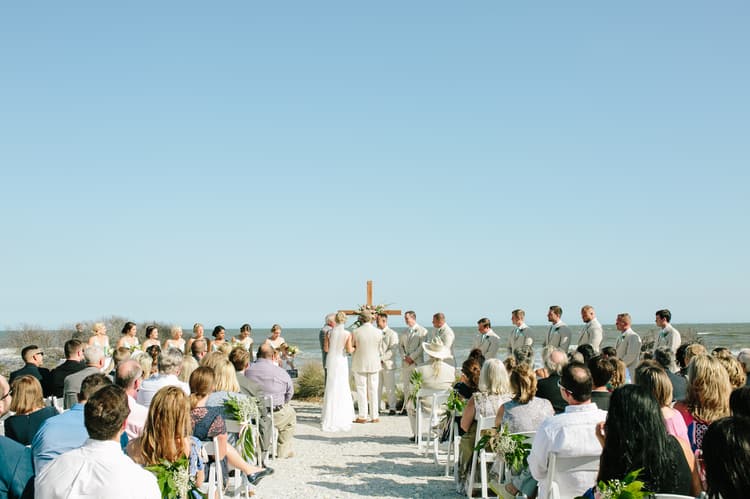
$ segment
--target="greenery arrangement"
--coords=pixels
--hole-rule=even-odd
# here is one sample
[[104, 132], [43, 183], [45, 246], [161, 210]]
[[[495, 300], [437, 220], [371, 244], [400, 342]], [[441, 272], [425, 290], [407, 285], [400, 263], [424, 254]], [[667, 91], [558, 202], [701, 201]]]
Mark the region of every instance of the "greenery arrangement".
[[[618, 480], [611, 480], [606, 482], [600, 481], [597, 485], [596, 489], [598, 499], [644, 499], [651, 496], [651, 492], [643, 490], [645, 483], [637, 479], [643, 468], [632, 471], [627, 474], [622, 481]], [[584, 499], [582, 495], [575, 499]]]
[[196, 486], [189, 474], [189, 462], [187, 457], [184, 456], [176, 461], [171, 463], [165, 460], [160, 464], [144, 467], [156, 476], [158, 485], [161, 493], [161, 497], [165, 499], [187, 499], [191, 497], [201, 497], [206, 499], [207, 495], [201, 492]]
[[255, 455], [254, 440], [252, 430], [251, 420], [259, 417], [258, 402], [256, 398], [248, 396], [238, 397], [230, 395], [224, 404], [225, 409], [232, 414], [233, 418], [240, 422], [241, 429], [237, 439], [241, 446], [241, 456], [247, 461], [253, 460]]
[[307, 399], [323, 397], [325, 389], [325, 373], [321, 362], [307, 362], [301, 366], [297, 380], [297, 390], [295, 394], [295, 399]]
[[518, 474], [528, 466], [528, 456], [531, 450], [531, 444], [525, 435], [515, 434], [511, 434], [508, 430], [508, 426], [506, 425], [497, 429], [489, 430], [480, 438], [474, 450], [479, 451], [483, 449], [496, 453], [500, 459], [504, 461], [510, 468], [514, 474]]
[[417, 392], [420, 390], [423, 382], [423, 378], [421, 372], [414, 370], [411, 374], [410, 378], [411, 390], [406, 402], [410, 402], [414, 405], [416, 405]]

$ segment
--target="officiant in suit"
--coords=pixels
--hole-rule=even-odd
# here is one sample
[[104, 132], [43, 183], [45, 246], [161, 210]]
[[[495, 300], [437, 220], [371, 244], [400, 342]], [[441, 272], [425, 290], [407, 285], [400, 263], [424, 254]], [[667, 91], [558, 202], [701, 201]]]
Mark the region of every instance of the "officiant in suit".
[[352, 370], [356, 388], [358, 403], [358, 416], [354, 423], [366, 423], [368, 419], [368, 400], [369, 402], [369, 421], [373, 423], [379, 422], [379, 401], [378, 396], [379, 386], [379, 373], [381, 369], [380, 354], [380, 344], [383, 333], [372, 324], [372, 314], [366, 310], [360, 314], [359, 319], [362, 325], [352, 332], [352, 343], [355, 349], [352, 358]]

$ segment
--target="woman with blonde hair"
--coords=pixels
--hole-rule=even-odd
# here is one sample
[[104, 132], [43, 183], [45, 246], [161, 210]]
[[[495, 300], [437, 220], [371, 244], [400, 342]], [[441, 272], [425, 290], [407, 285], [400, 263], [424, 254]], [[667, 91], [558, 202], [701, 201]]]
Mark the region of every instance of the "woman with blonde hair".
[[184, 353], [189, 355], [191, 352], [191, 347], [194, 341], [199, 340], [206, 340], [207, 350], [210, 350], [210, 341], [204, 335], [204, 326], [199, 323], [195, 323], [193, 327], [193, 333], [191, 337], [187, 340]]
[[168, 350], [170, 348], [176, 348], [182, 352], [187, 353], [185, 346], [186, 342], [182, 337], [183, 333], [181, 326], [174, 325], [170, 329], [171, 338], [165, 340], [164, 345], [164, 350]]
[[181, 381], [187, 383], [189, 382], [189, 378], [193, 371], [199, 367], [197, 360], [191, 355], [184, 355], [183, 357], [182, 364], [178, 378]]
[[687, 431], [686, 425], [681, 413], [673, 409], [671, 406], [673, 395], [673, 389], [672, 384], [665, 370], [659, 366], [649, 364], [645, 361], [635, 369], [635, 384], [646, 388], [655, 398], [659, 404], [663, 415], [667, 432], [672, 435], [683, 440], [689, 444], [690, 442]]
[[220, 356], [216, 361], [212, 367], [214, 374], [214, 386], [213, 391], [209, 396], [206, 405], [210, 407], [215, 406], [219, 406], [223, 407], [224, 403], [231, 396], [237, 398], [246, 396], [240, 394], [240, 387], [237, 379], [237, 375], [233, 365], [226, 356]]
[[103, 348], [105, 357], [109, 357], [111, 354], [111, 350], [109, 338], [105, 324], [101, 322], [97, 322], [92, 326], [92, 330], [93, 334], [88, 341], [88, 345], [97, 345]]
[[459, 490], [465, 490], [465, 484], [471, 463], [477, 430], [476, 414], [480, 414], [484, 417], [491, 417], [495, 415], [502, 404], [510, 399], [510, 388], [508, 374], [504, 363], [497, 359], [487, 359], [482, 366], [479, 378], [478, 391], [474, 393], [465, 406], [460, 423], [461, 429], [465, 432], [461, 437], [459, 449]]
[[16, 413], [5, 420], [5, 436], [24, 445], [30, 445], [34, 436], [45, 420], [58, 414], [53, 406], [45, 407], [41, 384], [33, 375], [23, 375], [13, 380], [10, 387], [12, 397], [9, 409]]
[[694, 451], [701, 448], [703, 436], [709, 425], [714, 421], [723, 417], [729, 416], [729, 399], [731, 391], [731, 384], [726, 370], [719, 360], [707, 354], [700, 354], [693, 357], [688, 367], [688, 384], [686, 400], [675, 403], [674, 409], [678, 410], [682, 415], [686, 424], [691, 447]]
[[255, 484], [267, 475], [273, 473], [272, 468], [260, 468], [245, 462], [238, 452], [231, 445], [227, 445], [227, 435], [226, 426], [223, 416], [223, 407], [207, 407], [208, 396], [213, 392], [215, 380], [214, 371], [210, 367], [201, 366], [192, 373], [189, 381], [191, 392], [190, 398], [191, 412], [191, 418], [193, 425], [193, 436], [202, 441], [208, 441], [218, 436], [219, 447], [218, 452], [220, 459], [225, 459], [231, 465], [246, 474], [250, 483]]
[[349, 381], [349, 368], [347, 354], [354, 352], [351, 333], [345, 329], [346, 315], [342, 312], [338, 312], [334, 318], [335, 326], [324, 339], [323, 351], [327, 352], [326, 365], [327, 373], [321, 417], [321, 424], [323, 432], [349, 431], [355, 416], [353, 401]]
[[200, 456], [201, 445], [199, 440], [192, 436], [192, 424], [190, 416], [190, 399], [181, 388], [174, 386], [167, 386], [160, 389], [154, 396], [150, 405], [142, 436], [129, 442], [126, 451], [129, 456], [137, 463], [143, 466], [148, 466], [160, 464], [165, 460], [172, 463], [183, 457], [189, 457], [189, 473], [194, 479], [196, 487], [200, 487], [204, 478], [204, 464]]

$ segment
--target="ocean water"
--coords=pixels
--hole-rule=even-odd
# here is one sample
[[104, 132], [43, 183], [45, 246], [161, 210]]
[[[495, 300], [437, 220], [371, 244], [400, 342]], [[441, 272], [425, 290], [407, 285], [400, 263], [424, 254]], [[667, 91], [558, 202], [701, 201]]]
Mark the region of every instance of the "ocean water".
[[[683, 337], [698, 337], [709, 350], [718, 346], [729, 347], [735, 354], [742, 348], [750, 347], [750, 323], [723, 323], [683, 324], [675, 323], [674, 326], [681, 331]], [[318, 337], [320, 328], [284, 328], [282, 334], [288, 344], [298, 346], [300, 351], [297, 357], [297, 367], [308, 361], [321, 361], [321, 353]], [[451, 326], [456, 334], [455, 353], [459, 361], [466, 358], [477, 333], [476, 326]], [[541, 352], [541, 346], [549, 326], [545, 325], [531, 326], [537, 362]], [[614, 325], [604, 325], [604, 338], [602, 346], [614, 345], [619, 334]], [[658, 333], [658, 329], [653, 323], [643, 325], [634, 325], [633, 329], [644, 339]], [[18, 357], [18, 352], [5, 346], [3, 340], [7, 333], [0, 330], [0, 357]], [[508, 336], [513, 330], [513, 326], [493, 326], [494, 331], [500, 336], [502, 345], [507, 341]], [[259, 328], [254, 330], [252, 336], [256, 345], [266, 337]], [[573, 332], [572, 343], [577, 340], [581, 324], [569, 324]], [[405, 331], [405, 327], [399, 327], [398, 323], [391, 318], [391, 327], [400, 334]], [[238, 335], [238, 330], [227, 329], [228, 336]], [[504, 351], [501, 350], [500, 358], [504, 358]], [[188, 327], [184, 331], [191, 331]]]

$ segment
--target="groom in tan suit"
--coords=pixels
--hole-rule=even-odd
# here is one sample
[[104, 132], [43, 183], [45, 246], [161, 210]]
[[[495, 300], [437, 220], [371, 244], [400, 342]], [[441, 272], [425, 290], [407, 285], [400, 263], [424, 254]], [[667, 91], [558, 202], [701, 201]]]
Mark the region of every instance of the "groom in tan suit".
[[364, 311], [359, 317], [362, 325], [353, 331], [353, 338], [352, 342], [355, 349], [352, 358], [352, 370], [355, 383], [358, 401], [358, 417], [354, 423], [367, 423], [369, 397], [369, 410], [370, 422], [374, 423], [379, 422], [379, 401], [378, 396], [379, 372], [381, 368], [379, 347], [383, 335], [381, 331], [371, 324], [372, 318], [370, 311]]

